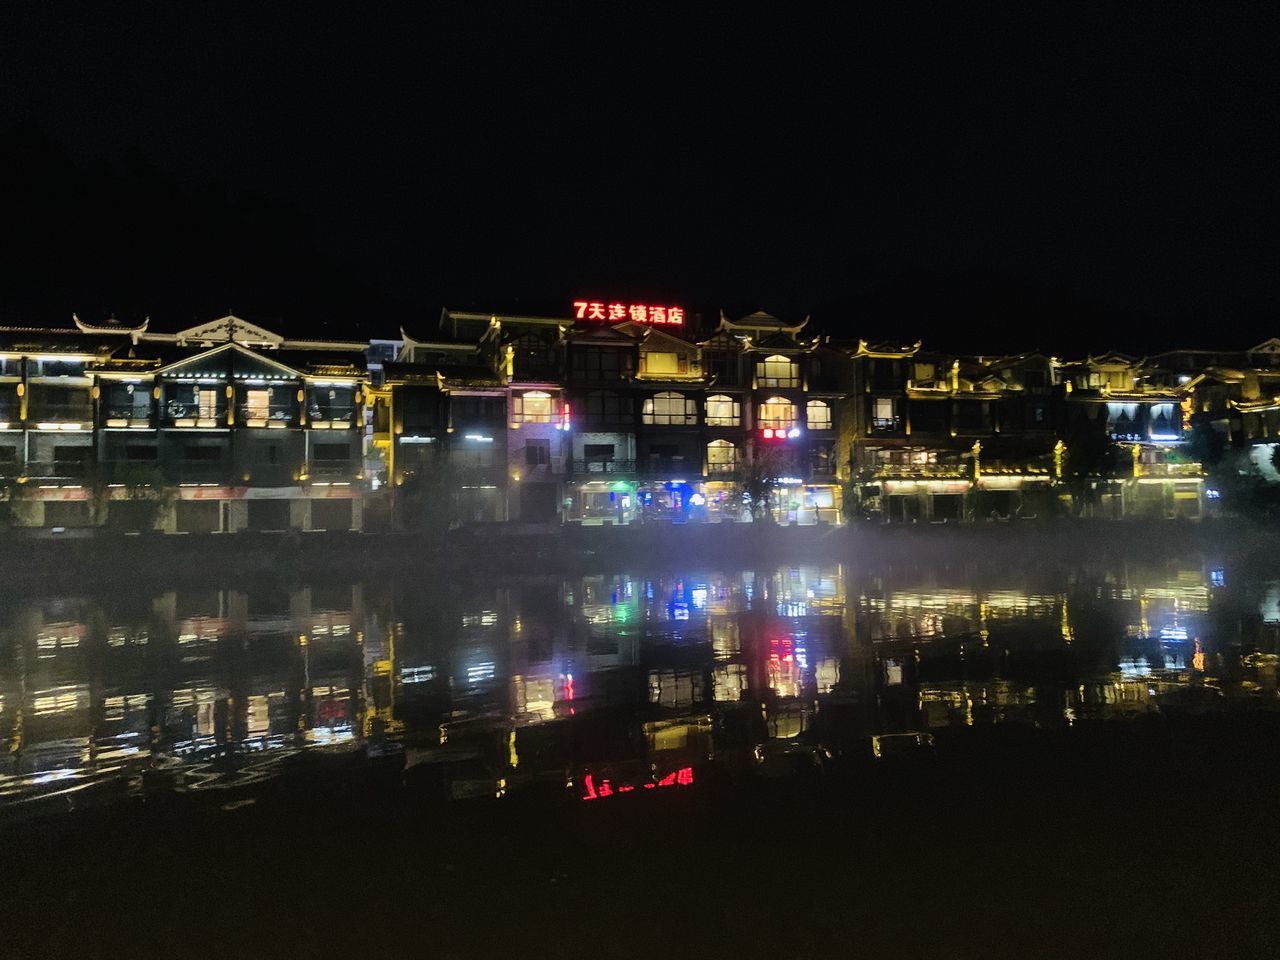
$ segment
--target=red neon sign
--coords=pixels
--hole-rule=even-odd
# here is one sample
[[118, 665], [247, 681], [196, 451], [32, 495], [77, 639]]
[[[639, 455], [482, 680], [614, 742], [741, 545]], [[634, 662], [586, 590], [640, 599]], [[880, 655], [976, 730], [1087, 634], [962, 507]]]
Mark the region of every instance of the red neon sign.
[[[636, 784], [624, 784], [614, 787], [608, 778], [602, 779], [597, 787], [593, 774], [586, 774], [583, 779], [584, 793], [581, 799], [588, 800], [608, 797], [618, 793], [626, 793], [636, 790]], [[656, 781], [643, 782], [643, 789], [655, 789], [661, 787], [693, 785], [694, 779], [693, 767], [684, 767], [662, 777]]]
[[611, 303], [588, 301], [574, 301], [575, 317], [582, 320], [616, 321], [629, 320], [635, 322], [659, 325], [683, 325], [686, 313], [682, 307], [663, 305]]

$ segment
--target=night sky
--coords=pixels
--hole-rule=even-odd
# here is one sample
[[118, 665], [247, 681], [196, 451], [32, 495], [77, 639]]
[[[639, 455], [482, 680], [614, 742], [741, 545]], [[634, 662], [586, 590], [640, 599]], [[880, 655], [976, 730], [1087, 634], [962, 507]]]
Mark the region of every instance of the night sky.
[[1019, 5], [979, 18], [968, 3], [922, 9], [889, 3], [805, 17], [791, 4], [751, 19], [740, 4], [707, 11], [648, 4], [455, 6], [6, 3], [0, 14], [0, 323], [64, 323], [70, 316], [149, 316], [165, 329], [230, 310], [286, 331], [367, 337], [430, 324], [442, 305], [564, 313], [577, 297], [675, 302], [708, 314], [764, 309], [791, 318], [809, 313], [830, 334], [928, 342], [953, 349], [1152, 350], [1183, 345], [1246, 345], [1280, 332], [1280, 173], [1276, 108], [1280, 79], [1277, 21], [1266, 5]]

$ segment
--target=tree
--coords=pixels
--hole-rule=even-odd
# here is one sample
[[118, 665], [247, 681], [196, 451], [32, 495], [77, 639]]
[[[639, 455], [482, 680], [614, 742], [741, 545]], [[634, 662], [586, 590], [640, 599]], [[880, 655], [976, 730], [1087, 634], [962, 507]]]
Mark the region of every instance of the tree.
[[784, 475], [789, 463], [784, 451], [777, 446], [757, 445], [750, 460], [739, 462], [735, 477], [744, 507], [750, 510], [753, 520], [770, 522], [774, 519], [772, 507], [776, 490], [779, 485], [779, 478]]
[[94, 478], [92, 488], [94, 513], [100, 519], [105, 515], [110, 524], [111, 504], [132, 503], [130, 521], [141, 530], [153, 530], [162, 510], [176, 498], [176, 492], [158, 466], [142, 463], [126, 463], [117, 466], [108, 476], [99, 475]]
[[1222, 432], [1205, 423], [1196, 423], [1188, 434], [1182, 451], [1187, 458], [1203, 465], [1208, 473], [1221, 463], [1227, 450], [1227, 438]]
[[1095, 503], [1099, 500], [1098, 482], [1114, 479], [1121, 471], [1122, 450], [1109, 436], [1105, 417], [1095, 419], [1079, 418], [1070, 425], [1064, 438], [1065, 451], [1062, 479], [1072, 494], [1073, 505], [1077, 515], [1088, 503]]
[[444, 451], [434, 451], [426, 456], [417, 469], [405, 476], [403, 483], [395, 490], [397, 525], [404, 529], [422, 532], [443, 533], [458, 524], [461, 518], [458, 506], [458, 472]]

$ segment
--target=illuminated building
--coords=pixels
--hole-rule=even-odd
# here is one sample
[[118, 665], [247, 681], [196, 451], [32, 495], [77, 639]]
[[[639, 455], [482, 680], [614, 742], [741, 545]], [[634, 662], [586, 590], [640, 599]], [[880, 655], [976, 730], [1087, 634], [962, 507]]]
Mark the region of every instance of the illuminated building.
[[922, 351], [919, 343], [910, 346], [874, 345], [861, 340], [853, 354], [854, 463], [860, 501], [866, 513], [890, 521], [935, 521], [1035, 515], [1046, 507], [1045, 499], [1055, 478], [1052, 455], [1057, 436], [1060, 391], [1056, 360], [1034, 353], [1010, 357], [960, 357]]
[[23, 486], [13, 505], [17, 524], [32, 527], [106, 526], [118, 530], [158, 529], [167, 532], [235, 532], [248, 529], [352, 530], [362, 528], [365, 343], [289, 339], [233, 316], [172, 333], [153, 331], [148, 320], [136, 325], [83, 323], [64, 329], [0, 328], [0, 472]]

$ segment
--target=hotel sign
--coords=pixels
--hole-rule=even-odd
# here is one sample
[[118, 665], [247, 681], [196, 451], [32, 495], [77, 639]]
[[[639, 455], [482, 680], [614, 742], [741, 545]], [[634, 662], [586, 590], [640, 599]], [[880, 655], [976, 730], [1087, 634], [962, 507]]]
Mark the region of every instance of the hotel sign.
[[634, 304], [616, 302], [574, 301], [575, 317], [580, 320], [615, 322], [628, 321], [658, 325], [683, 325], [686, 313], [682, 307], [662, 305]]

